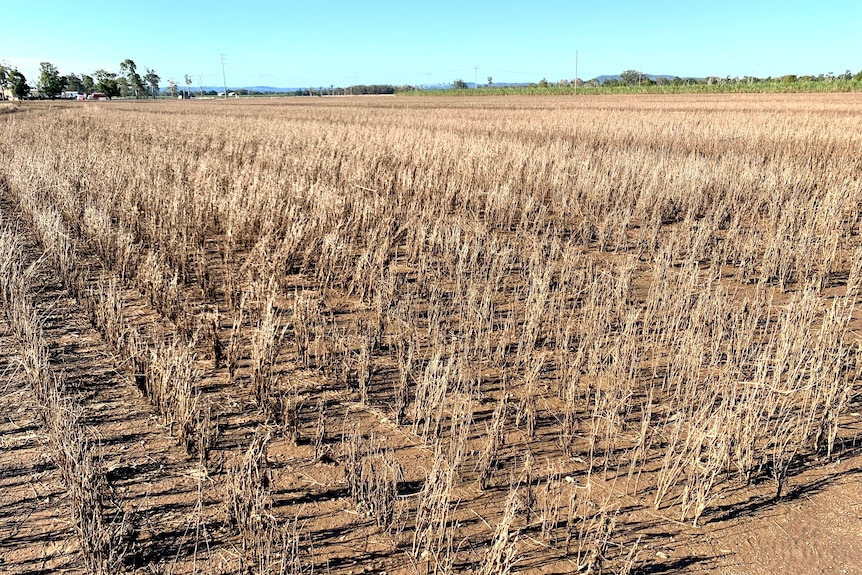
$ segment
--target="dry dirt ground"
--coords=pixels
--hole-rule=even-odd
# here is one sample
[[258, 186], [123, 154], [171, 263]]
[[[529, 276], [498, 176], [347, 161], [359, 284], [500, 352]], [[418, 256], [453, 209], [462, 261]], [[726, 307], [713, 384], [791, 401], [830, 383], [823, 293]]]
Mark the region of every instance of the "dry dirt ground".
[[[54, 368], [67, 374], [68, 392], [84, 407], [84, 423], [97, 438], [110, 491], [111, 520], [129, 518], [125, 571], [141, 573], [239, 573], [245, 570], [240, 540], [225, 524], [225, 484], [227, 471], [264, 422], [248, 385], [230, 384], [209, 356], [198, 356], [203, 396], [212, 409], [220, 433], [209, 462], [189, 456], [136, 385], [127, 367], [93, 327], [80, 303], [66, 292], [13, 198], [8, 193], [0, 199], [3, 223], [17, 229], [26, 240], [29, 263], [36, 265], [35, 304], [40, 313]], [[841, 433], [846, 439], [832, 459], [810, 460], [792, 472], [782, 498], [775, 500], [771, 482], [728, 491], [704, 516], [700, 528], [679, 522], [668, 510], [653, 511], [646, 495], [629, 496], [610, 475], [576, 473], [566, 477], [571, 489], [585, 489], [619, 503], [624, 524], [617, 527], [628, 544], [639, 542], [635, 573], [718, 573], [730, 575], [763, 574], [862, 573], [862, 444], [861, 405], [856, 402]], [[424, 573], [424, 566], [413, 564], [405, 547], [405, 534], [387, 533], [355, 508], [346, 485], [341, 438], [357, 425], [364, 437], [373, 437], [397, 453], [404, 474], [398, 490], [406, 515], [414, 512], [413, 502], [434, 456], [414, 436], [344, 390], [327, 386], [314, 372], [285, 359], [279, 362], [282, 377], [290, 378], [306, 401], [301, 407], [297, 442], [276, 434], [269, 443], [268, 462], [273, 499], [272, 512], [297, 524], [302, 555], [315, 574]], [[82, 573], [79, 547], [60, 474], [54, 465], [37, 406], [18, 363], [18, 345], [5, 319], [0, 321], [0, 573]], [[485, 510], [500, 510], [512, 478], [499, 475], [490, 489], [460, 488], [458, 510], [459, 572], [473, 572], [481, 557], [498, 518]], [[514, 573], [573, 573], [576, 563], [540, 541], [534, 530], [523, 529]], [[142, 330], [171, 330], [138, 291], [125, 289], [126, 318]], [[516, 467], [521, 455], [511, 448], [504, 456], [510, 469]], [[523, 432], [512, 429], [507, 446], [524, 444]], [[475, 418], [488, 418], [494, 404], [490, 401], [475, 411]], [[534, 455], [541, 462], [542, 443], [555, 440], [540, 437]], [[347, 317], [353, 312], [347, 299], [338, 311]], [[472, 437], [471, 446], [481, 446], [482, 437]]]
[[[222, 438], [216, 464], [209, 469], [185, 455], [148, 402], [130, 380], [74, 300], [61, 287], [46, 264], [41, 263], [36, 297], [55, 366], [68, 375], [69, 390], [85, 408], [85, 420], [100, 439], [100, 449], [117, 508], [135, 516], [135, 530], [126, 568], [140, 571], [151, 565], [164, 572], [232, 572], [238, 567], [236, 543], [222, 527], [223, 510], [218, 479], [224, 459], [243, 442], [255, 423], [247, 408], [251, 400], [241, 389], [218, 389]], [[629, 521], [639, 521], [641, 573], [694, 573], [757, 574], [862, 573], [862, 454], [854, 439], [838, 459], [816, 462], [794, 474], [785, 497], [774, 502], [769, 485], [740, 501], [731, 493], [700, 529], [657, 513], [642, 512], [631, 515]], [[3, 378], [0, 399], [0, 571], [11, 573], [78, 573], [77, 542], [66, 505], [62, 481], [52, 462], [36, 406], [17, 365], [17, 346], [4, 319], [0, 324], [0, 354]], [[358, 515], [349, 501], [336, 457], [313, 462], [313, 448], [306, 443], [295, 446], [284, 439], [273, 441], [269, 454], [274, 477], [276, 507], [296, 517], [310, 537], [304, 544], [313, 554], [317, 572], [350, 573], [370, 572], [411, 573], [415, 567], [394, 547], [392, 538]], [[413, 460], [418, 467], [427, 462], [427, 454], [377, 414], [365, 413], [363, 431], [389, 435], [389, 445], [402, 450], [402, 462]], [[568, 573], [576, 568], [570, 561], [558, 559], [527, 535], [524, 548], [533, 548], [516, 568], [525, 573]], [[618, 493], [624, 507], [632, 498], [594, 476], [594, 488]], [[17, 216], [15, 205], [7, 201], [3, 203], [4, 220]], [[491, 529], [492, 525], [475, 512], [474, 529]], [[338, 434], [338, 416], [330, 416], [330, 439]], [[29, 236], [32, 261], [40, 255], [38, 244]], [[330, 391], [330, 403], [338, 405], [337, 391]], [[415, 471], [407, 464], [405, 478]], [[140, 314], [149, 313], [142, 302]]]

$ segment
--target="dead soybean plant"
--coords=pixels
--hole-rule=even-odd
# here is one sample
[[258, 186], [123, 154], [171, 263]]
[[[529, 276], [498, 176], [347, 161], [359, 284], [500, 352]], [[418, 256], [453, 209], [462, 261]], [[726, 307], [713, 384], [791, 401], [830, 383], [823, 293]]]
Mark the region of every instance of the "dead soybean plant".
[[295, 383], [290, 382], [285, 389], [275, 393], [268, 405], [266, 416], [267, 423], [275, 425], [282, 436], [288, 438], [294, 446], [298, 445], [300, 438], [300, 415], [303, 403], [303, 399], [300, 395]]
[[696, 440], [687, 459], [686, 479], [681, 502], [681, 521], [685, 521], [690, 511], [692, 518], [692, 525], [697, 528], [699, 519], [707, 507], [717, 495], [712, 491], [719, 475], [725, 470], [729, 447], [727, 437], [722, 431], [727, 424], [725, 412], [722, 405], [705, 423], [698, 426]]
[[428, 573], [448, 575], [452, 572], [456, 554], [458, 550], [454, 544], [454, 535], [458, 530], [455, 514], [459, 503], [453, 500], [453, 490], [457, 481], [459, 468], [465, 456], [467, 440], [472, 424], [472, 403], [469, 397], [456, 397], [451, 398], [448, 438], [444, 438], [442, 434], [436, 436], [434, 444], [434, 456], [432, 465], [419, 496], [415, 513], [414, 530], [411, 549], [411, 557], [416, 564], [425, 563]]
[[395, 345], [398, 373], [398, 378], [394, 385], [394, 396], [393, 419], [396, 425], [403, 424], [407, 415], [407, 410], [409, 403], [409, 393], [415, 356], [418, 345], [415, 338], [415, 331], [412, 331], [413, 337], [399, 338], [395, 341]]
[[514, 528], [514, 523], [521, 505], [517, 486], [508, 495], [503, 514], [495, 529], [491, 544], [485, 554], [479, 573], [483, 575], [509, 575], [518, 560], [517, 553], [518, 532]]
[[293, 318], [292, 322], [297, 362], [307, 367], [311, 367], [311, 347], [316, 338], [316, 330], [325, 324], [322, 311], [324, 305], [322, 300], [319, 296], [297, 291], [294, 296], [293, 311]]
[[142, 260], [136, 272], [135, 280], [139, 288], [147, 294], [150, 304], [164, 317], [175, 323], [180, 319], [182, 308], [179, 272], [172, 270], [162, 254], [150, 250]]
[[225, 352], [229, 383], [235, 380], [239, 366], [243, 353], [243, 345], [242, 328], [245, 312], [245, 303], [246, 299], [244, 296], [239, 303], [235, 318], [232, 325], [227, 347]]
[[[32, 387], [40, 389], [40, 403], [43, 426], [48, 436], [52, 454], [63, 480], [69, 500], [73, 525], [78, 535], [85, 569], [92, 575], [112, 575], [120, 566], [128, 550], [129, 518], [118, 505], [108, 503], [108, 485], [100, 457], [96, 452], [97, 442], [80, 422], [83, 409], [65, 394], [65, 384], [63, 376], [51, 373], [47, 365], [47, 354], [32, 350], [23, 352], [34, 357], [41, 356], [46, 361], [43, 369], [27, 372]], [[34, 381], [35, 376], [42, 381]]]
[[198, 444], [209, 444], [209, 440], [201, 442], [199, 435], [201, 431], [198, 427], [202, 420], [199, 412], [197, 383], [200, 377], [195, 365], [194, 348], [190, 345], [174, 339], [169, 342], [159, 339], [150, 350], [150, 358], [146, 365], [145, 392], [151, 402], [162, 415], [170, 430], [171, 435], [175, 435], [188, 453], [192, 453]]
[[326, 417], [327, 405], [324, 398], [320, 396], [317, 407], [317, 418], [314, 433], [312, 439], [312, 443], [314, 447], [314, 461], [320, 461], [326, 457], [328, 452], [328, 448], [325, 442], [327, 430], [326, 427]]
[[[168, 296], [153, 295], [170, 314], [176, 278], [187, 283], [196, 270], [201, 291], [213, 295], [201, 245], [224, 236], [224, 301], [235, 309], [245, 290], [242, 273], [299, 273], [342, 295], [351, 290], [372, 306], [379, 326], [400, 287], [393, 274], [406, 272], [421, 304], [401, 318], [424, 345], [414, 355], [439, 359], [431, 372], [400, 358], [393, 419], [410, 421], [430, 445], [443, 429], [445, 399], [457, 378], [445, 370], [453, 332], [464, 338], [463, 352], [495, 368], [528, 370], [530, 361], [556, 339], [555, 367], [571, 365], [571, 372], [557, 377], [567, 406], [559, 443], [571, 458], [588, 442], [605, 467], [622, 466], [611, 450], [627, 448], [626, 470], [637, 492], [639, 475], [658, 487], [657, 505], [689, 488], [687, 519], [696, 513], [698, 494], [709, 494], [710, 473], [699, 474], [694, 451], [695, 404], [705, 377], [723, 370], [753, 391], [738, 394], [730, 411], [744, 420], [716, 432], [729, 442], [728, 460], [747, 480], [772, 459], [774, 472], [807, 452], [810, 441], [830, 455], [841, 440], [838, 423], [845, 420], [854, 383], [845, 325], [826, 326], [822, 341], [805, 334], [805, 346], [787, 345], [780, 362], [761, 352], [772, 335], [772, 315], [780, 304], [731, 296], [749, 319], [724, 322], [722, 313], [691, 315], [695, 302], [713, 303], [702, 276], [731, 290], [750, 282], [760, 294], [797, 289], [813, 279], [818, 299], [842, 277], [837, 266], [862, 259], [850, 254], [860, 218], [853, 186], [808, 186], [812, 182], [855, 181], [855, 163], [838, 161], [854, 154], [852, 115], [839, 119], [817, 110], [818, 102], [779, 103], [768, 98], [737, 107], [722, 103], [694, 140], [638, 129], [644, 116], [664, 113], [665, 101], [653, 109], [619, 109], [610, 133], [603, 112], [585, 108], [577, 126], [583, 150], [558, 145], [559, 137], [534, 142], [534, 129], [560, 135], [571, 130], [566, 110], [534, 109], [517, 121], [492, 125], [511, 108], [492, 102], [481, 122], [455, 104], [430, 107], [413, 114], [409, 127], [381, 131], [404, 111], [367, 109], [374, 121], [355, 124], [356, 109], [306, 109], [294, 115], [259, 107], [254, 115], [268, 118], [268, 129], [239, 117], [176, 111], [168, 120], [130, 109], [98, 116], [62, 111], [9, 126], [16, 153], [0, 155], [4, 187], [21, 196], [47, 245], [61, 244], [59, 214], [72, 231], [79, 213], [85, 229], [72, 236], [95, 248], [121, 278], [126, 245], [163, 246], [163, 252], [128, 274], [161, 287]], [[614, 409], [620, 397], [613, 387], [584, 395], [578, 376], [592, 384], [600, 374], [615, 382], [621, 377], [656, 391], [655, 410], [641, 410], [639, 424]], [[125, 137], [143, 130], [180, 141], [185, 133], [206, 132], [200, 153], [207, 167], [189, 171], [178, 156]], [[779, 383], [757, 372], [757, 362], [780, 365], [785, 359], [802, 371], [811, 394], [795, 391], [785, 410], [771, 391]], [[311, 308], [305, 321], [294, 321], [298, 359], [308, 367], [320, 362], [315, 349], [333, 350]], [[123, 140], [122, 153], [108, 156], [75, 144], [69, 128], [83, 125], [105, 141]], [[775, 118], [783, 111], [805, 110], [795, 133], [807, 146], [788, 147], [774, 138]], [[619, 268], [597, 282], [595, 257], [616, 259], [632, 247], [638, 255], [636, 269]], [[682, 126], [703, 121], [703, 104], [675, 100]], [[766, 143], [769, 153], [753, 162], [749, 151], [763, 147], [741, 145], [726, 126], [745, 126], [742, 143]], [[485, 130], [501, 128], [525, 136], [486, 146]], [[531, 394], [520, 413], [522, 429], [541, 438], [542, 417], [530, 430]], [[227, 368], [233, 379], [243, 350], [237, 326]], [[463, 138], [453, 142], [450, 130], [424, 130], [442, 121], [462, 124]], [[305, 161], [286, 164], [279, 160], [294, 144], [303, 147]], [[257, 270], [238, 267], [240, 251], [254, 247]], [[378, 190], [370, 194], [340, 195], [349, 180]], [[806, 432], [785, 445], [777, 435], [797, 425]], [[656, 279], [642, 302], [639, 287], [649, 275]], [[65, 265], [75, 274], [74, 253], [62, 247]], [[653, 366], [653, 381], [631, 370], [648, 364]], [[412, 409], [413, 371], [421, 409]], [[171, 178], [184, 172], [190, 185], [177, 187]], [[812, 350], [801, 364], [792, 360], [804, 347]], [[714, 150], [716, 154], [689, 154], [691, 147]], [[269, 193], [241, 194], [253, 184]], [[626, 310], [641, 314], [643, 321], [626, 319]], [[787, 341], [804, 341], [791, 329]], [[783, 186], [789, 176], [802, 186]], [[286, 193], [280, 181], [295, 182]]]
[[256, 573], [260, 575], [301, 575], [305, 573], [313, 572], [313, 570], [306, 567], [300, 547], [301, 537], [298, 518], [281, 522], [273, 519], [266, 524], [265, 530], [260, 539], [260, 545], [256, 553]]
[[33, 304], [30, 288], [31, 268], [25, 270], [22, 265], [24, 258], [21, 239], [8, 230], [4, 230], [0, 235], [0, 247], [9, 249], [0, 259], [0, 282], [3, 306], [19, 344], [22, 369], [39, 405], [42, 425], [48, 437], [53, 458], [64, 482], [69, 499], [73, 525], [78, 535], [84, 567], [90, 575], [108, 575], [116, 572], [125, 557], [127, 546], [125, 536], [128, 517], [121, 511], [111, 519], [106, 501], [108, 486], [100, 458], [95, 449], [97, 442], [80, 422], [83, 410], [66, 392], [65, 376], [53, 372], [49, 363], [49, 352], [42, 334], [41, 321]]
[[427, 563], [427, 572], [437, 575], [449, 575], [452, 571], [456, 550], [454, 544], [454, 533], [458, 530], [453, 523], [457, 503], [452, 501], [452, 493], [455, 483], [456, 470], [448, 460], [440, 442], [438, 443], [431, 468], [419, 497], [415, 514], [414, 531], [411, 550], [411, 556], [416, 564]]
[[73, 524], [78, 534], [81, 545], [81, 552], [87, 572], [96, 575], [110, 575], [118, 571], [129, 547], [125, 536], [131, 531], [128, 517], [118, 505], [109, 505], [106, 500], [109, 489], [100, 457], [95, 452], [96, 441], [85, 430], [79, 420], [83, 410], [63, 394], [63, 383], [54, 378], [53, 388], [43, 409], [43, 419], [55, 459], [66, 487], [72, 513]]
[[225, 346], [220, 337], [221, 325], [221, 316], [217, 305], [213, 305], [204, 315], [202, 328], [206, 337], [209, 341], [213, 357], [213, 367], [217, 369], [225, 367], [226, 361], [226, 353]]
[[487, 428], [485, 445], [482, 450], [476, 463], [477, 481], [480, 489], [484, 490], [488, 488], [493, 474], [497, 467], [500, 448], [504, 445], [505, 437], [505, 428], [509, 398], [508, 393], [504, 393], [497, 403]]
[[96, 286], [90, 288], [89, 298], [92, 302], [91, 322], [102, 334], [109, 345], [116, 351], [122, 350], [124, 346], [124, 337], [127, 328], [124, 317], [122, 288], [118, 284], [116, 277], [108, 277], [103, 273]]
[[265, 521], [270, 505], [270, 490], [271, 478], [267, 459], [268, 445], [271, 435], [266, 429], [258, 428], [255, 432], [249, 445], [245, 452], [237, 458], [229, 469], [226, 484], [226, 512], [228, 524], [234, 528], [241, 538], [243, 551], [253, 550], [259, 542], [260, 534], [264, 532]]
[[279, 348], [284, 335], [284, 328], [278, 329], [279, 315], [275, 310], [273, 299], [269, 298], [251, 340], [251, 386], [256, 400], [260, 408], [268, 410], [273, 398], [273, 391], [276, 385], [275, 369]]
[[548, 463], [546, 481], [537, 491], [537, 505], [539, 510], [540, 538], [546, 543], [554, 547], [558, 544], [558, 528], [561, 523], [561, 514], [563, 491], [563, 485], [560, 472]]
[[537, 353], [533, 357], [527, 367], [520, 401], [518, 405], [515, 425], [519, 428], [523, 425], [525, 432], [530, 441], [535, 440], [536, 436], [536, 427], [538, 416], [538, 397], [539, 393], [538, 382], [542, 369], [545, 363], [545, 355]]
[[353, 357], [353, 362], [355, 366], [355, 370], [350, 370], [355, 374], [356, 382], [356, 387], [359, 391], [360, 401], [365, 404], [369, 404], [369, 389], [373, 373], [373, 367], [371, 353], [373, 343], [373, 339], [367, 335], [362, 335], [360, 338], [359, 348]]
[[432, 443], [431, 439], [439, 436], [440, 429], [443, 422], [446, 399], [455, 360], [454, 355], [450, 355], [448, 360], [444, 360], [441, 350], [437, 349], [425, 369], [422, 377], [417, 383], [412, 419], [412, 432], [421, 438], [427, 444]]
[[374, 518], [376, 524], [390, 533], [397, 532], [402, 528], [401, 509], [398, 505], [398, 484], [402, 477], [402, 470], [392, 450], [384, 448], [374, 436], [364, 441], [358, 427], [354, 427], [349, 436], [343, 443], [346, 452], [345, 477], [356, 508], [359, 513]]
[[268, 444], [271, 438], [271, 431], [260, 426], [255, 432], [245, 453], [235, 459], [229, 468], [226, 482], [225, 513], [227, 523], [240, 538], [242, 549], [242, 565], [252, 567], [258, 574], [273, 574], [298, 575], [304, 572], [299, 545], [300, 536], [296, 520], [281, 522], [273, 515], [271, 490], [272, 478], [268, 460]]
[[610, 561], [609, 550], [612, 546], [612, 539], [615, 530], [619, 505], [611, 504], [610, 493], [603, 501], [594, 501], [591, 497], [592, 491], [588, 483], [586, 488], [579, 490], [573, 490], [571, 495], [566, 526], [565, 554], [574, 554], [578, 572], [583, 571], [587, 573], [602, 573], [605, 567]]

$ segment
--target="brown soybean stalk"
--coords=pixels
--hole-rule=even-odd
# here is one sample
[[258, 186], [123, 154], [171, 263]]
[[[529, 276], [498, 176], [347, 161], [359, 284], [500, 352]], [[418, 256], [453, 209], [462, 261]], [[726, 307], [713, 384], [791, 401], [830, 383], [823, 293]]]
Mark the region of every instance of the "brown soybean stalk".
[[[862, 106], [854, 94], [775, 94], [442, 98], [305, 98], [137, 102], [120, 100], [96, 107], [46, 102], [38, 114], [1, 114], [0, 197], [18, 212], [56, 274], [187, 451], [217, 451], [210, 480], [226, 506], [234, 545], [251, 571], [303, 570], [296, 517], [324, 543], [316, 571], [514, 572], [523, 564], [553, 571], [625, 572], [658, 559], [637, 553], [657, 541], [641, 517], [646, 513], [669, 530], [705, 529], [719, 516], [736, 523], [739, 502], [794, 496], [821, 466], [845, 456], [855, 443], [862, 372], [858, 300], [862, 271], [862, 162], [858, 137]], [[0, 292], [9, 322], [28, 343], [37, 331], [21, 302], [32, 275], [14, 256], [16, 239], [4, 234], [0, 252]], [[34, 346], [22, 366], [35, 381], [46, 381], [42, 349]], [[527, 456], [529, 482], [505, 496], [506, 478], [516, 477]]]

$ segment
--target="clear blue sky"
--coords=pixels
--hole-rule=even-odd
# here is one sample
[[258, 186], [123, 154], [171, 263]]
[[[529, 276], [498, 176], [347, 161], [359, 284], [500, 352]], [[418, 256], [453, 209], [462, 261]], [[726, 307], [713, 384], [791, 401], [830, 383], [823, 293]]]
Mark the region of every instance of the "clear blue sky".
[[813, 74], [862, 70], [862, 0], [781, 1], [763, 0], [543, 1], [510, 3], [471, 0], [332, 2], [273, 0], [147, 0], [128, 2], [121, 0], [0, 0], [0, 60], [19, 68], [35, 84], [39, 61], [51, 61], [63, 72], [90, 73], [101, 67], [116, 72], [122, 59], [132, 58], [142, 70], [153, 67], [165, 85], [170, 77], [181, 83], [185, 73], [209, 86], [222, 83], [221, 53], [225, 54], [228, 86], [270, 85], [279, 87], [338, 86], [365, 83], [418, 84], [451, 83], [455, 78], [518, 82], [569, 79], [575, 76], [575, 51], [579, 53], [578, 75], [583, 79], [634, 69], [647, 73], [686, 76], [777, 76], [790, 73]]

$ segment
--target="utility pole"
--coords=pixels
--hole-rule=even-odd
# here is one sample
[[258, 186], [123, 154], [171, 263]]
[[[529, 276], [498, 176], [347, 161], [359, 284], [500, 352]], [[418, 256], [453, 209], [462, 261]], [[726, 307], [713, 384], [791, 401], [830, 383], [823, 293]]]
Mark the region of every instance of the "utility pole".
[[574, 91], [575, 95], [577, 94], [578, 80], [578, 52], [576, 49], [575, 66], [575, 73], [576, 71], [574, 83], [575, 86]]
[[474, 66], [474, 89], [478, 89], [478, 66]]
[[224, 96], [227, 101], [228, 95], [226, 84], [225, 68], [226, 58], [226, 54], [219, 54], [223, 73]]

